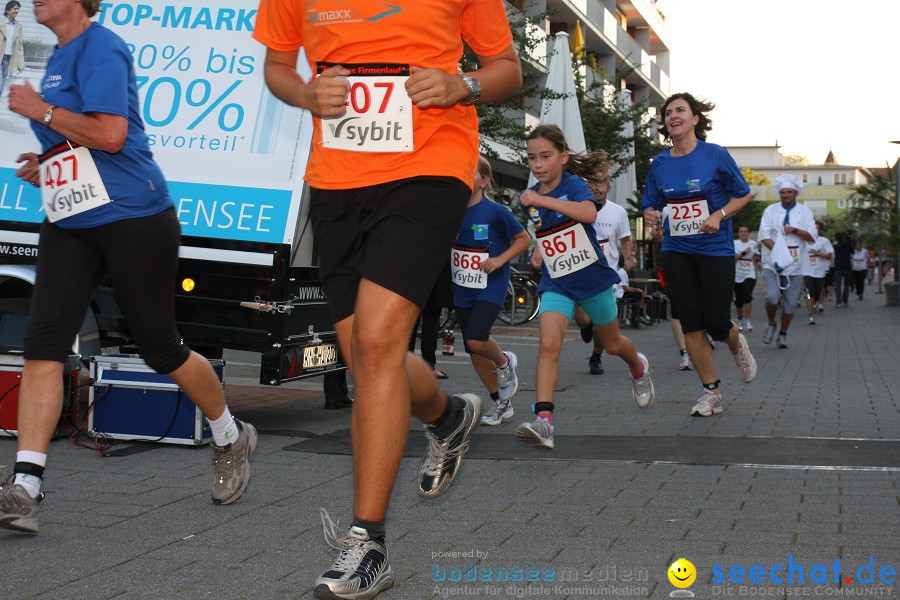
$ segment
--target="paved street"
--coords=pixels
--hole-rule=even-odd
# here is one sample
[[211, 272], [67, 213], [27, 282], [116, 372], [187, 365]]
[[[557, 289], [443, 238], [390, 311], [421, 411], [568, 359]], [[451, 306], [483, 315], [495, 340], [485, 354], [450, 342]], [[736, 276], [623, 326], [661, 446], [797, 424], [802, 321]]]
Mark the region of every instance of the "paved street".
[[[516, 424], [530, 418], [537, 346], [535, 326], [498, 330], [498, 341], [519, 356], [520, 387], [512, 423], [478, 430], [458, 481], [440, 499], [424, 500], [414, 491], [423, 434], [416, 424], [396, 487], [388, 523], [388, 545], [397, 585], [378, 598], [403, 600], [454, 597], [578, 598], [613, 597], [665, 598], [675, 590], [665, 572], [681, 556], [694, 564], [698, 578], [688, 589], [698, 598], [723, 597], [849, 596], [900, 597], [895, 579], [900, 563], [900, 309], [883, 307], [884, 297], [869, 289], [865, 300], [838, 312], [831, 303], [810, 327], [801, 308], [784, 351], [761, 343], [765, 321], [761, 296], [754, 306], [754, 331], [747, 335], [760, 372], [752, 384], [740, 384], [728, 349], [719, 343], [714, 353], [723, 386], [724, 414], [705, 419], [688, 416], [700, 393], [696, 373], [677, 371], [678, 357], [667, 321], [627, 334], [649, 358], [657, 392], [655, 405], [644, 413], [633, 405], [625, 363], [606, 357], [606, 374], [592, 377], [586, 367], [590, 350], [573, 327], [564, 348], [555, 416], [556, 449], [548, 452], [521, 445], [512, 437]], [[212, 479], [209, 448], [122, 443], [108, 459], [62, 440], [52, 443], [40, 535], [28, 536], [0, 532], [0, 571], [4, 580], [2, 598], [311, 598], [313, 583], [335, 557], [322, 538], [320, 506], [345, 523], [350, 519], [352, 478], [347, 434], [349, 411], [324, 411], [319, 381], [274, 388], [257, 387], [239, 355], [226, 370], [227, 390], [235, 415], [256, 424], [262, 436], [253, 461], [254, 478], [244, 497], [232, 506], [214, 506], [208, 497]], [[482, 391], [465, 354], [438, 358], [450, 391]], [[16, 442], [0, 437], [0, 464], [12, 464]]]

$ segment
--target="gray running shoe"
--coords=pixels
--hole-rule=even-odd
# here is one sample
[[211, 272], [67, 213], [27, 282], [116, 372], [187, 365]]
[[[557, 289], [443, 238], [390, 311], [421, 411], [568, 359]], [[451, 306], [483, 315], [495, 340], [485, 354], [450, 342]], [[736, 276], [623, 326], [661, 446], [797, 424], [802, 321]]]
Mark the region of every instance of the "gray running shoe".
[[535, 421], [522, 423], [517, 429], [516, 434], [517, 438], [532, 445], [550, 449], [554, 448], [554, 427], [548, 420], [538, 417]]
[[638, 352], [637, 355], [643, 365], [644, 369], [643, 375], [639, 378], [631, 378], [633, 389], [633, 397], [634, 401], [639, 408], [644, 409], [649, 408], [652, 404], [654, 400], [655, 394], [654, 386], [650, 375], [650, 371], [648, 359], [642, 353]]
[[23, 486], [12, 483], [12, 477], [5, 483], [0, 486], [0, 527], [24, 533], [39, 533], [39, 525], [40, 504], [44, 497], [43, 492], [36, 499], [30, 496]]
[[776, 325], [772, 324], [768, 324], [764, 332], [763, 339], [763, 344], [770, 344], [774, 337], [776, 330]]
[[782, 334], [780, 332], [777, 338], [777, 348], [780, 349], [787, 349], [788, 347], [786, 343], [786, 338], [787, 334]]
[[757, 365], [755, 359], [751, 353], [744, 334], [739, 334], [739, 338], [740, 348], [738, 353], [733, 355], [739, 371], [739, 376], [742, 382], [748, 383], [756, 377], [757, 373]]
[[482, 425], [494, 426], [502, 424], [503, 421], [508, 420], [515, 414], [510, 400], [494, 400], [487, 412], [482, 416], [481, 421]]
[[719, 395], [704, 389], [704, 394], [692, 409], [691, 416], [709, 417], [723, 412]]
[[386, 547], [383, 543], [370, 537], [366, 529], [352, 526], [344, 537], [338, 537], [337, 526], [330, 518], [324, 509], [320, 509], [326, 542], [340, 552], [330, 569], [316, 580], [313, 595], [315, 599], [326, 600], [342, 599], [353, 600], [366, 600], [393, 586], [394, 581]]
[[604, 369], [602, 365], [602, 361], [601, 357], [593, 353], [589, 360], [589, 370], [590, 374], [604, 374]]
[[509, 400], [516, 392], [519, 384], [516, 371], [517, 363], [517, 358], [515, 354], [511, 352], [504, 352], [508, 360], [508, 364], [504, 367], [497, 369], [500, 400]]
[[212, 499], [215, 504], [229, 504], [238, 500], [245, 490], [250, 480], [250, 473], [249, 456], [255, 451], [258, 440], [258, 435], [254, 426], [248, 423], [240, 422], [235, 418], [235, 422], [240, 424], [241, 430], [238, 440], [226, 447], [222, 448], [213, 445], [213, 463], [216, 478], [212, 490]]
[[481, 399], [475, 394], [461, 394], [456, 396], [465, 402], [462, 421], [455, 431], [443, 439], [436, 436], [426, 424], [425, 428], [428, 445], [420, 470], [419, 494], [425, 497], [433, 498], [439, 496], [449, 487], [459, 471], [463, 455], [467, 451], [471, 434], [480, 421], [483, 409]]

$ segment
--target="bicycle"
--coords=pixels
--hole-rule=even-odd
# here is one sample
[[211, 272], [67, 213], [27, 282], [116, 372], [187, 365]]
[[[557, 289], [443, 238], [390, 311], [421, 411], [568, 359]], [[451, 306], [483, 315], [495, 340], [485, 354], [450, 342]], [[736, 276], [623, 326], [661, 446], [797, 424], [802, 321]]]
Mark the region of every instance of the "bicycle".
[[540, 297], [537, 291], [537, 284], [529, 274], [511, 268], [510, 278], [504, 303], [498, 315], [498, 319], [506, 324], [519, 325], [532, 320], [537, 314], [540, 308]]

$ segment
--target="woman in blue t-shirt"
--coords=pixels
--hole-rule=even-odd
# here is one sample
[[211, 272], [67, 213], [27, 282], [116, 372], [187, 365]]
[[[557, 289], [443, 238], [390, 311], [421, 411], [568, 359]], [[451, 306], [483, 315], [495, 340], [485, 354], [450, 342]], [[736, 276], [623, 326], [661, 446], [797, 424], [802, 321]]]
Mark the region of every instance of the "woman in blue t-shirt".
[[540, 322], [540, 345], [536, 377], [535, 421], [521, 424], [516, 431], [519, 438], [536, 446], [553, 448], [553, 427], [554, 391], [558, 377], [558, 364], [562, 343], [576, 307], [581, 306], [591, 318], [608, 353], [622, 358], [628, 365], [633, 386], [633, 399], [640, 408], [648, 408], [655, 397], [647, 357], [635, 351], [633, 343], [619, 332], [617, 307], [613, 287], [620, 279], [615, 270], [609, 267], [592, 228], [598, 210], [588, 186], [582, 178], [592, 181], [606, 176], [610, 163], [606, 152], [594, 152], [586, 155], [570, 152], [562, 131], [556, 125], [539, 125], [526, 138], [528, 164], [538, 183], [523, 192], [519, 200], [535, 225], [542, 275], [538, 290], [541, 295]]
[[723, 147], [705, 142], [711, 123], [706, 113], [714, 108], [714, 104], [700, 101], [685, 92], [669, 96], [659, 111], [659, 130], [673, 145], [655, 157], [649, 170], [642, 202], [645, 222], [654, 228], [662, 218], [663, 235], [662, 262], [673, 307], [679, 315], [688, 353], [703, 386], [703, 394], [692, 410], [692, 416], [709, 416], [722, 413], [719, 386], [707, 333], [715, 340], [726, 342], [734, 356], [742, 381], [749, 382], [756, 376], [756, 364], [743, 335], [731, 321], [730, 308], [735, 270], [731, 217], [751, 201], [750, 190], [735, 162]]
[[132, 57], [123, 39], [89, 19], [99, 11], [100, 0], [35, 3], [35, 20], [55, 33], [59, 41], [46, 67], [40, 94], [27, 84], [10, 86], [10, 110], [28, 119], [42, 147], [42, 155], [30, 151], [19, 156], [17, 176], [40, 188], [46, 218], [40, 229], [37, 272], [24, 348], [25, 364], [20, 387], [18, 449], [12, 484], [0, 486], [0, 526], [32, 533], [38, 532], [42, 479], [50, 439], [59, 417], [64, 366], [97, 286], [107, 276], [145, 361], [157, 371], [172, 377], [208, 418], [214, 439], [215, 480], [212, 491], [213, 503], [228, 504], [240, 498], [249, 480], [248, 458], [258, 442], [255, 428], [231, 418], [221, 384], [207, 360], [183, 344], [175, 324], [174, 303], [180, 229], [163, 175], [152, 158], [141, 118]]
[[489, 333], [505, 299], [510, 272], [509, 261], [526, 251], [530, 242], [528, 234], [509, 209], [485, 197], [485, 191], [491, 189], [492, 171], [489, 162], [480, 156], [474, 178], [473, 188], [459, 234], [451, 252], [451, 265], [454, 302], [466, 350], [469, 354], [476, 372], [490, 393], [492, 404], [482, 417], [481, 424], [497, 426], [514, 415], [511, 399], [517, 390], [518, 382], [516, 371], [517, 359], [514, 353], [502, 350]]

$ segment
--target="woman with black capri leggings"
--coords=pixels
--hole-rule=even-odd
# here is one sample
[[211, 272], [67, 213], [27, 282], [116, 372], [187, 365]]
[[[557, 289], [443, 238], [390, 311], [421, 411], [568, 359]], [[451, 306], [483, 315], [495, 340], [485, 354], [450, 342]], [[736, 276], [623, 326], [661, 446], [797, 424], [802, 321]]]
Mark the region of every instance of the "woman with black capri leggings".
[[152, 158], [141, 117], [132, 57], [124, 40], [91, 19], [99, 10], [100, 0], [35, 4], [35, 19], [58, 35], [58, 42], [48, 62], [40, 94], [27, 84], [10, 86], [9, 108], [29, 120], [44, 154], [29, 152], [19, 155], [16, 176], [40, 189], [46, 218], [41, 227], [36, 280], [24, 347], [25, 363], [19, 392], [18, 447], [13, 478], [0, 487], [0, 527], [37, 534], [42, 482], [49, 444], [62, 408], [63, 367], [95, 291], [105, 276], [109, 279], [134, 338], [146, 362], [158, 372], [168, 374], [206, 415], [212, 429], [215, 473], [212, 502], [226, 505], [239, 499], [250, 478], [248, 459], [258, 443], [255, 427], [232, 418], [225, 402], [223, 388], [207, 360], [184, 345], [175, 326], [174, 293], [181, 231], [163, 174]]
[[715, 340], [727, 343], [737, 364], [741, 380], [748, 383], [756, 376], [756, 363], [743, 336], [729, 318], [735, 273], [735, 254], [730, 217], [742, 209], [751, 199], [750, 190], [734, 161], [723, 147], [704, 141], [712, 125], [707, 115], [715, 104], [700, 101], [687, 93], [678, 93], [666, 99], [659, 112], [659, 130], [673, 145], [655, 157], [649, 171], [642, 201], [645, 221], [652, 227], [661, 219], [663, 228], [662, 261], [673, 306], [679, 314], [688, 352], [703, 387], [703, 394], [692, 410], [691, 415], [707, 417], [722, 412], [719, 384], [706, 332]]

